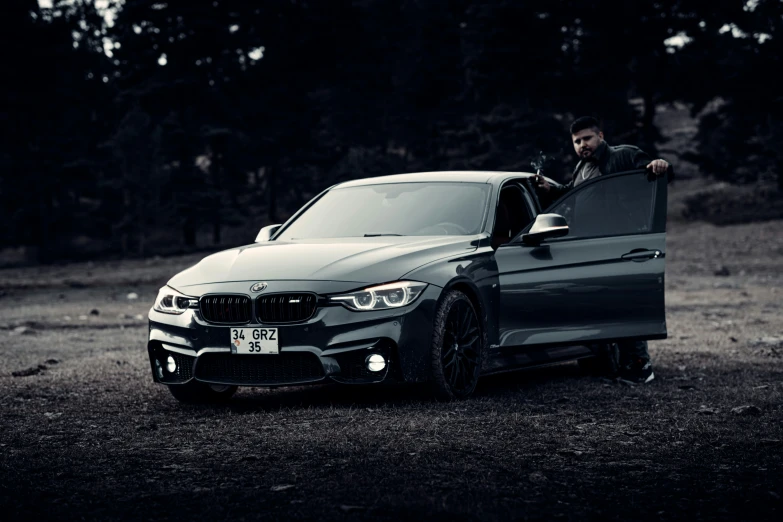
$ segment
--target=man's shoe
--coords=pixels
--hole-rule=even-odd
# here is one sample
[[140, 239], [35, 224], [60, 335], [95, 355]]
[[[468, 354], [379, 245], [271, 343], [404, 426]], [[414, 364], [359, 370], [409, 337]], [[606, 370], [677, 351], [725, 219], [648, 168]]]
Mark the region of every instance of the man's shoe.
[[620, 372], [619, 379], [622, 381], [634, 384], [645, 384], [650, 382], [654, 379], [654, 375], [651, 362], [646, 359], [636, 359], [629, 364], [623, 367]]

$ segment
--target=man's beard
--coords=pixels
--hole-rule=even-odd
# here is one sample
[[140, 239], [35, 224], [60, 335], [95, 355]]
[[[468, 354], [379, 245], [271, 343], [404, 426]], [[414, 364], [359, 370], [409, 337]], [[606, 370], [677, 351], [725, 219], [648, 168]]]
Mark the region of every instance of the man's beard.
[[591, 156], [593, 151], [591, 150], [593, 149], [582, 149], [584, 150], [580, 151], [580, 157], [585, 158]]

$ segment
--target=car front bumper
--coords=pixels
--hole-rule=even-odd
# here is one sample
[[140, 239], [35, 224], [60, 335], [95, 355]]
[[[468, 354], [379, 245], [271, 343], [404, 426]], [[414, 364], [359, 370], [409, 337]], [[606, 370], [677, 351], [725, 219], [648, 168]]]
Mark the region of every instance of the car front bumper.
[[[278, 329], [279, 354], [232, 354], [229, 329], [238, 327], [212, 324], [205, 321], [199, 309], [190, 309], [179, 315], [164, 314], [150, 309], [148, 350], [153, 377], [156, 382], [171, 385], [183, 384], [193, 380], [207, 383], [247, 386], [271, 386], [294, 385], [332, 381], [352, 384], [380, 382], [391, 376], [410, 382], [421, 382], [428, 379], [430, 346], [435, 311], [441, 288], [430, 284], [414, 303], [399, 309], [364, 312], [354, 312], [340, 305], [320, 306], [309, 320], [294, 324], [262, 324], [253, 321], [240, 327], [273, 327]], [[381, 354], [387, 362], [386, 367], [378, 372], [368, 371], [365, 360], [372, 354]], [[170, 356], [177, 365], [173, 372], [168, 369]]]

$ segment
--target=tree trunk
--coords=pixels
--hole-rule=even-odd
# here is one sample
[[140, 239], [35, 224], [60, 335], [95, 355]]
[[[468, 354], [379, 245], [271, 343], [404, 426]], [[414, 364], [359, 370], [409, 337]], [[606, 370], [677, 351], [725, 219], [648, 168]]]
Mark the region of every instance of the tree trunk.
[[196, 247], [196, 229], [193, 218], [189, 215], [185, 220], [183, 224], [182, 230], [183, 234], [183, 240], [186, 247]]
[[274, 224], [278, 222], [277, 211], [277, 169], [274, 167], [269, 167], [266, 172], [267, 173], [267, 177], [268, 205], [268, 219]]
[[61, 255], [61, 252], [54, 252], [52, 242], [50, 235], [51, 229], [52, 197], [48, 189], [44, 189], [40, 191], [39, 200], [39, 227], [37, 241], [39, 256], [39, 261], [46, 262], [54, 260], [57, 256]]
[[146, 226], [145, 197], [142, 190], [137, 190], [135, 195], [136, 201], [135, 203], [136, 215], [134, 220], [136, 224], [137, 246], [137, 255], [142, 258], [145, 254]]
[[777, 165], [778, 169], [778, 189], [782, 194], [783, 192], [783, 161], [779, 161]]
[[124, 184], [123, 191], [123, 214], [121, 222], [121, 240], [122, 256], [124, 257], [128, 255], [131, 239], [129, 236], [128, 229], [132, 230], [131, 203], [131, 197], [130, 190], [128, 186], [129, 182], [127, 173], [126, 173], [123, 180]]
[[219, 245], [221, 241], [221, 225], [222, 225], [219, 212], [215, 212], [213, 220], [213, 245]]
[[644, 111], [642, 119], [642, 139], [641, 148], [650, 154], [654, 154], [656, 137], [654, 125], [655, 110], [654, 93], [652, 89], [644, 89], [642, 93], [644, 106]]
[[644, 132], [650, 132], [653, 130], [655, 113], [654, 94], [652, 90], [645, 89], [643, 93], [644, 112], [642, 120]]
[[213, 230], [212, 235], [213, 244], [218, 245], [221, 240], [221, 229], [222, 223], [221, 214], [223, 210], [222, 206], [223, 192], [225, 189], [223, 180], [225, 180], [224, 157], [217, 146], [213, 146], [212, 161], [209, 171], [211, 184], [211, 209]]

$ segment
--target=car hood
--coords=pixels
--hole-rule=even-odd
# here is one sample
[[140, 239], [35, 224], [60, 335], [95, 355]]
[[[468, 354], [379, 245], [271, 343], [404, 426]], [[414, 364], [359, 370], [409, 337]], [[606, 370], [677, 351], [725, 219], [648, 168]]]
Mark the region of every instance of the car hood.
[[364, 284], [379, 283], [397, 280], [405, 274], [429, 262], [475, 250], [478, 244], [477, 237], [453, 236], [401, 237], [388, 236], [373, 238], [343, 238], [288, 241], [273, 241], [249, 245], [224, 251], [208, 256], [196, 265], [174, 276], [168, 284], [175, 288], [221, 282], [287, 280], [344, 281]]

